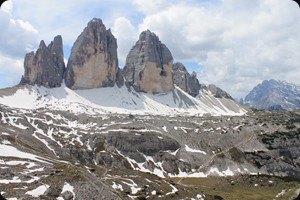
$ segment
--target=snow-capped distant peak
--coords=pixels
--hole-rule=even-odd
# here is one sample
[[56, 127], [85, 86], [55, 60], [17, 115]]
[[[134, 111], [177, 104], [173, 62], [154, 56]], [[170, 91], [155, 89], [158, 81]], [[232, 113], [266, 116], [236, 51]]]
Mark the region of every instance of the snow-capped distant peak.
[[300, 108], [300, 86], [286, 81], [275, 80], [271, 79], [272, 80], [266, 80], [259, 84], [255, 87], [250, 92], [245, 98], [244, 102], [254, 108], [260, 109], [277, 110], [294, 110]]

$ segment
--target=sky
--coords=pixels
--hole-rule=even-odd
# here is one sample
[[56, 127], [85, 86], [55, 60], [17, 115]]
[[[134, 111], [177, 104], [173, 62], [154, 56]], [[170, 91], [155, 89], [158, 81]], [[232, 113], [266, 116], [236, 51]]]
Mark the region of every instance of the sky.
[[155, 33], [170, 50], [175, 62], [182, 62], [191, 74], [192, 70], [197, 72], [200, 83], [209, 84], [214, 84], [228, 92], [235, 98], [244, 98], [252, 88], [264, 80], [269, 79], [283, 80], [300, 85], [300, 8], [293, 0], [150, 0], [42, 0], [9, 0], [2, 5], [0, 11], [0, 88], [9, 87], [18, 84], [24, 71], [23, 63], [25, 54], [38, 48], [40, 40], [44, 40], [48, 45], [57, 34], [63, 36], [65, 61], [67, 62], [72, 45], [91, 19], [95, 17], [102, 19], [107, 29], [111, 29], [118, 42], [118, 53], [120, 68], [124, 66], [128, 52], [137, 40], [140, 32], [148, 29]]

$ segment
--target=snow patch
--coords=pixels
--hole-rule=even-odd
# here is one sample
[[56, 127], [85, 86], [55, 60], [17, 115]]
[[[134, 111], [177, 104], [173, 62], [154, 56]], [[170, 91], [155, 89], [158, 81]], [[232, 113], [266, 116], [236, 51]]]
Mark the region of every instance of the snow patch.
[[29, 191], [28, 191], [24, 194], [32, 195], [30, 196], [36, 197], [40, 197], [38, 196], [43, 195], [50, 186], [46, 184], [44, 185], [42, 185], [33, 190]]
[[[71, 192], [73, 195], [73, 199], [77, 199], [76, 198], [74, 190], [74, 187], [68, 183], [66, 182], [65, 182], [61, 193], [63, 193], [67, 191]], [[60, 197], [58, 197], [57, 200], [64, 200], [64, 198]]]
[[[49, 88], [34, 86], [27, 86], [19, 88], [17, 90], [13, 95], [0, 97], [0, 103], [10, 107], [28, 109], [48, 108], [54, 110], [68, 110], [75, 113], [98, 114], [118, 113], [122, 114], [126, 114], [179, 115], [197, 115], [210, 114], [218, 116], [221, 115], [242, 115], [246, 113], [239, 105], [232, 100], [224, 99], [219, 100], [212, 96], [202, 98], [199, 97], [195, 98], [189, 95], [176, 86], [174, 90], [163, 94], [156, 94], [138, 93], [133, 90], [129, 92], [126, 86], [120, 88], [115, 85], [114, 87], [100, 88], [81, 90], [72, 90], [63, 85], [61, 87], [55, 88]], [[54, 119], [60, 120], [60, 116], [46, 113]]]
[[162, 127], [165, 132], [169, 132], [167, 130], [167, 128], [168, 127], [164, 126]]
[[166, 194], [166, 196], [172, 194], [176, 193], [178, 190], [176, 187], [171, 184], [168, 184], [171, 186], [172, 190], [172, 191]]
[[286, 190], [282, 190], [279, 194], [276, 195], [276, 198], [284, 197], [282, 196], [285, 194]]
[[120, 184], [116, 184], [114, 181], [112, 186], [115, 190], [116, 189], [123, 191], [123, 186]]
[[[143, 188], [138, 187], [138, 186], [134, 181], [130, 179], [126, 179], [126, 181], [122, 181], [123, 183], [129, 186], [130, 186], [131, 190], [131, 194], [136, 194]], [[128, 181], [130, 182], [127, 182]]]
[[203, 151], [190, 148], [188, 145], [185, 145], [185, 149], [187, 152], [200, 153], [206, 155], [207, 155], [207, 153]]
[[24, 159], [28, 159], [40, 162], [47, 163], [49, 162], [44, 161], [43, 158], [40, 157], [30, 153], [23, 152], [19, 150], [14, 147], [6, 145], [0, 144], [0, 153], [1, 151], [0, 157], [16, 157]]

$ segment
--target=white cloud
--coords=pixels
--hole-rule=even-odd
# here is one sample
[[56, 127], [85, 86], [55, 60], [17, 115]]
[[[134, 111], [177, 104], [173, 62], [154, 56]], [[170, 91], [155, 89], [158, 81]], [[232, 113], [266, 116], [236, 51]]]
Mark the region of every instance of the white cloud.
[[114, 35], [117, 39], [118, 45], [118, 54], [119, 64], [123, 66], [125, 64], [126, 58], [131, 48], [135, 43], [137, 40], [138, 34], [136, 29], [129, 20], [123, 17], [121, 17], [116, 19], [112, 28], [112, 31]]
[[123, 17], [131, 14], [131, 5], [128, 1], [120, 0], [64, 0], [63, 2], [60, 0], [32, 0], [28, 1], [20, 0], [14, 0], [14, 4], [19, 5], [14, 8], [14, 12], [17, 16], [29, 21], [34, 27], [38, 27], [40, 33], [38, 37], [39, 40], [44, 40], [49, 43], [56, 35], [62, 35], [64, 44], [65, 44], [71, 47], [79, 35], [87, 25], [92, 18], [101, 18], [106, 26], [108, 28], [112, 27], [116, 18]]
[[162, 10], [166, 7], [172, 4], [172, 1], [168, 0], [153, 0], [149, 1], [141, 0], [132, 0], [133, 3], [136, 7], [137, 5], [138, 10], [148, 15], [150, 15], [154, 13], [158, 12]]
[[2, 31], [0, 35], [0, 78], [1, 80], [0, 87], [4, 87], [16, 85], [20, 80], [23, 73], [23, 60], [26, 53], [34, 49], [37, 44], [37, 39], [38, 31], [27, 21], [20, 19], [15, 19], [13, 15], [13, 1], [7, 1], [1, 6], [0, 15], [0, 26]]
[[25, 52], [29, 50], [32, 50], [33, 48], [37, 43], [37, 39], [38, 31], [27, 21], [26, 21], [19, 19], [14, 19], [8, 12], [4, 11], [1, 8], [0, 13], [0, 24], [1, 30], [3, 30], [0, 35], [0, 47], [1, 45], [0, 52], [1, 54], [5, 54], [10, 56], [17, 57], [24, 56]]
[[0, 77], [1, 79], [0, 84], [0, 88], [11, 86], [15, 85], [20, 82], [22, 74], [23, 74], [23, 59], [19, 58], [12, 57], [6, 56], [0, 54]]
[[11, 15], [13, 6], [13, 2], [10, 0], [6, 1], [5, 0], [1, 6], [1, 10], [4, 12], [9, 13], [7, 14]]
[[300, 15], [299, 8], [290, 1], [274, 0], [223, 0], [220, 4], [211, 8], [189, 5], [182, 3], [170, 5], [159, 12], [146, 16], [143, 22], [140, 26], [140, 30], [149, 29], [156, 33], [160, 38], [169, 48], [176, 59], [193, 60], [204, 66], [202, 72], [199, 76], [200, 82], [216, 84], [236, 97], [242, 97], [256, 84], [265, 79], [275, 78], [276, 79], [286, 79], [300, 84], [299, 79], [293, 73], [299, 74], [300, 40]]
[[[107, 28], [111, 28], [118, 42], [118, 52], [120, 65], [124, 64], [127, 54], [136, 41], [140, 32], [149, 29], [157, 34], [162, 42], [168, 46], [172, 53], [175, 60], [199, 63], [202, 68], [198, 70], [199, 81], [203, 83], [214, 83], [227, 91], [235, 97], [242, 97], [254, 86], [262, 80], [271, 78], [283, 79], [300, 84], [299, 74], [300, 38], [300, 14], [298, 5], [289, 0], [162, 0], [155, 0], [151, 1], [141, 0], [124, 1], [120, 0], [66, 0], [62, 3], [58, 0], [47, 1], [33, 0], [28, 1], [20, 0], [9, 0], [0, 12], [0, 26], [2, 31], [0, 35], [0, 53], [1, 59], [7, 58], [5, 63], [11, 62], [10, 66], [20, 66], [16, 69], [24, 70], [20, 65], [13, 62], [13, 58], [23, 60], [26, 51], [37, 47], [39, 40], [43, 39], [48, 43], [58, 34], [62, 35], [65, 46], [71, 47], [90, 19], [94, 17], [102, 18]], [[3, 60], [0, 69], [4, 70]]]

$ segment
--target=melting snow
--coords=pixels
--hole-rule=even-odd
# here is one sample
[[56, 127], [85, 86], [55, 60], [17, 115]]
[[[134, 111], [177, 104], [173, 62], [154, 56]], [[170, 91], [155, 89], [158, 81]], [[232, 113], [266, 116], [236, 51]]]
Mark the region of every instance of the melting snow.
[[28, 109], [36, 108], [36, 96], [38, 95], [37, 91], [33, 90], [34, 91], [27, 89], [29, 88], [25, 88], [23, 89], [18, 89], [16, 92], [16, 93], [11, 96], [0, 97], [0, 102], [5, 105], [12, 107], [14, 107]]
[[[71, 192], [73, 195], [73, 199], [77, 199], [76, 198], [74, 190], [74, 187], [68, 183], [66, 182], [65, 181], [64, 186], [61, 193], [63, 193], [67, 191]], [[64, 200], [64, 198], [60, 197], [58, 197], [57, 200]]]
[[210, 168], [210, 169], [208, 173], [209, 175], [213, 175], [226, 176], [234, 176], [234, 172], [228, 168], [227, 170], [223, 171], [219, 171], [219, 169], [215, 167], [214, 167]]
[[39, 162], [48, 163], [38, 156], [35, 155], [30, 153], [23, 152], [19, 150], [14, 147], [6, 145], [0, 144], [0, 157], [16, 157], [26, 159], [34, 160]]
[[116, 184], [114, 181], [112, 186], [114, 189], [118, 189], [122, 191], [123, 191], [123, 188], [121, 184]]
[[171, 184], [169, 185], [172, 187], [172, 191], [166, 194], [167, 195], [173, 194], [177, 192], [178, 190], [176, 187]]
[[179, 169], [179, 174], [177, 175], [170, 175], [170, 177], [191, 177], [200, 178], [207, 177], [207, 175], [202, 172], [195, 172], [191, 173], [183, 172], [180, 170]]
[[22, 181], [18, 178], [20, 177], [14, 176], [12, 180], [2, 179], [0, 181], [1, 184], [5, 183], [3, 184], [16, 183], [21, 183]]
[[190, 148], [188, 145], [185, 145], [185, 149], [187, 152], [200, 153], [206, 155], [207, 153], [203, 151]]
[[45, 193], [45, 192], [49, 187], [49, 185], [45, 184], [46, 185], [42, 185], [33, 190], [25, 192], [27, 193], [24, 193], [30, 195], [34, 197], [38, 197], [43, 194]]
[[167, 130], [167, 128], [168, 127], [164, 126], [162, 127], [165, 132], [169, 132]]
[[[130, 179], [126, 179], [127, 181], [122, 181], [123, 183], [131, 187], [131, 194], [136, 194], [143, 188], [138, 187], [138, 186], [134, 181]], [[127, 182], [128, 180], [130, 182]]]
[[282, 190], [279, 194], [276, 195], [276, 199], [277, 198], [281, 197], [285, 194], [286, 190]]
[[11, 142], [7, 140], [2, 140], [2, 142], [1, 143], [6, 145], [11, 144]]

